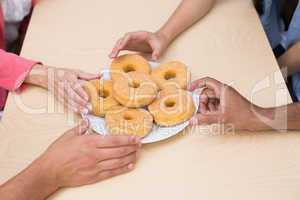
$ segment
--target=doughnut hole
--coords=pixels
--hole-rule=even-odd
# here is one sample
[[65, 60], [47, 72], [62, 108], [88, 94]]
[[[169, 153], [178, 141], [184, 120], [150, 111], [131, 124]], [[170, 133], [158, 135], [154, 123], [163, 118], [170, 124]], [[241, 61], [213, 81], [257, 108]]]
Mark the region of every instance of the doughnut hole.
[[127, 73], [134, 71], [135, 71], [135, 69], [133, 65], [126, 65], [123, 69], [124, 72]]
[[133, 120], [133, 118], [129, 113], [125, 112], [123, 115], [123, 119], [127, 121]]
[[103, 98], [107, 98], [110, 94], [111, 93], [107, 90], [103, 90], [99, 91], [99, 96]]
[[132, 80], [131, 84], [130, 82], [129, 85], [131, 88], [139, 88], [140, 86], [140, 82], [136, 80]]
[[164, 103], [165, 107], [170, 108], [174, 107], [176, 104], [175, 100], [171, 99], [167, 99]]
[[167, 80], [171, 80], [175, 78], [176, 78], [176, 72], [174, 71], [169, 70], [171, 71], [167, 71], [164, 76], [164, 79]]

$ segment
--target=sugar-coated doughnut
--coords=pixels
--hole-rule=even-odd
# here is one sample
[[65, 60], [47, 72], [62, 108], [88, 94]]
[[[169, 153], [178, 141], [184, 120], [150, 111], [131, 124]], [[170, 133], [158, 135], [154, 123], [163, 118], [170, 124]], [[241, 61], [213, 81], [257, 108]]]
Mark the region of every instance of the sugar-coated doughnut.
[[114, 106], [119, 105], [119, 104], [115, 99], [112, 94], [112, 81], [110, 80], [91, 80], [84, 85], [84, 87], [89, 96], [90, 102], [92, 106], [92, 114], [96, 115], [97, 116], [104, 117], [107, 111]]
[[116, 100], [121, 104], [124, 106], [132, 108], [138, 108], [146, 106], [153, 102], [153, 101], [156, 97], [158, 92], [158, 88], [155, 82], [151, 79], [150, 75], [144, 73], [138, 72], [128, 72], [130, 73], [124, 74], [121, 76], [114, 82], [112, 92], [113, 90], [113, 95]]
[[118, 58], [114, 59], [112, 63], [111, 64], [110, 72], [112, 80], [115, 81], [116, 81], [121, 74], [124, 73], [132, 72], [133, 71], [140, 72], [148, 74], [150, 74], [151, 70], [151, 69], [150, 65], [146, 59], [139, 55], [135, 54], [127, 54], [125, 55], [119, 56]]
[[172, 61], [172, 62], [165, 63], [152, 70], [151, 76], [154, 81], [156, 82], [158, 86], [161, 90], [167, 88], [165, 87], [174, 86], [178, 88], [185, 89], [186, 89], [188, 84], [189, 84], [191, 75], [190, 76], [190, 72], [187, 67], [187, 66], [180, 62], [176, 61]]
[[174, 89], [163, 90], [159, 93], [159, 97], [151, 104], [148, 107], [148, 109], [153, 116], [156, 123], [161, 126], [171, 126], [179, 124], [191, 118], [194, 114], [196, 110], [192, 95], [190, 92], [180, 89], [176, 89], [172, 88]]
[[105, 119], [106, 121], [106, 127], [110, 134], [117, 135], [135, 135], [141, 137], [145, 137], [152, 130], [153, 122], [153, 118], [151, 114], [149, 112], [144, 109], [139, 108], [139, 109], [128, 108], [120, 106], [117, 106], [107, 112]]

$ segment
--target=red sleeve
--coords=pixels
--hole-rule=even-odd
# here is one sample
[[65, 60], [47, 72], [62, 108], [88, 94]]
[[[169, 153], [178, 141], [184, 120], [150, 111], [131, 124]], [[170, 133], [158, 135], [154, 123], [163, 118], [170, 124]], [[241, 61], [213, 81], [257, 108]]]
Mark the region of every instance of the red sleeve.
[[38, 62], [26, 59], [11, 53], [8, 53], [0, 49], [0, 87], [4, 88], [8, 90], [14, 90], [18, 89], [23, 82], [30, 71], [33, 65], [37, 64]]

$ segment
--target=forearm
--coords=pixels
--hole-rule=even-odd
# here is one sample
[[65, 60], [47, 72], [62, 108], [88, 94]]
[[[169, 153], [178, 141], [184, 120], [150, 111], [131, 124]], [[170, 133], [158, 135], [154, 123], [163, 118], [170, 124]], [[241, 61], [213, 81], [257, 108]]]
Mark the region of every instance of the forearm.
[[255, 130], [300, 130], [300, 103], [294, 103], [292, 104], [291, 104], [279, 107], [269, 108], [261, 108], [255, 111], [255, 117], [253, 126]]
[[183, 0], [179, 6], [167, 22], [158, 32], [158, 33], [162, 34], [167, 38], [169, 42], [173, 41], [178, 35], [187, 29], [207, 14], [213, 6], [215, 0]]
[[281, 68], [284, 69], [286, 66], [287, 70], [289, 76], [290, 75], [300, 71], [300, 43], [297, 43], [294, 45], [289, 49], [280, 57], [279, 56], [278, 62]]
[[54, 177], [51, 177], [48, 169], [44, 167], [45, 163], [40, 159], [32, 163], [29, 167], [13, 178], [0, 187], [0, 195], [1, 199], [10, 200], [42, 200], [46, 198], [53, 193], [58, 189], [56, 186]]

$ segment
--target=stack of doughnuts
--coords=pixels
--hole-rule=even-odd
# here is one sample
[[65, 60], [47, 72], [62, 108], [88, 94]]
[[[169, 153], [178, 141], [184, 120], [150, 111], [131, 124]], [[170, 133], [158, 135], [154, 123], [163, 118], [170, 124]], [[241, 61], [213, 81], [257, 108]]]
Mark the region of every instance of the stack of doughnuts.
[[111, 80], [94, 80], [89, 82], [84, 86], [89, 95], [92, 108], [92, 114], [101, 117], [105, 117], [106, 127], [110, 133], [116, 135], [120, 134], [135, 135], [144, 137], [151, 132], [154, 122], [160, 126], [173, 126], [181, 123], [191, 118], [196, 109], [191, 93], [186, 91], [190, 78], [190, 73], [187, 67], [182, 62], [175, 61], [164, 63], [152, 70], [148, 61], [140, 55], [134, 54], [121, 55], [113, 61], [110, 68]]

